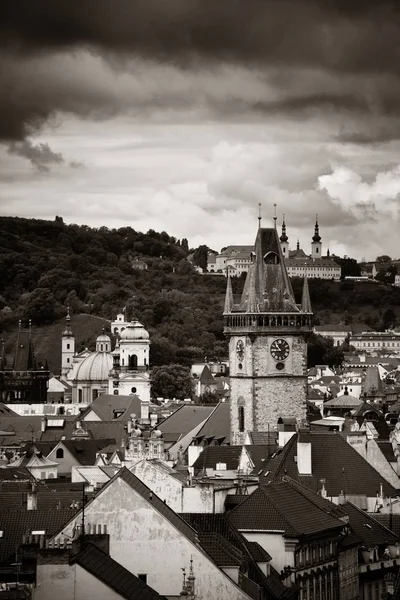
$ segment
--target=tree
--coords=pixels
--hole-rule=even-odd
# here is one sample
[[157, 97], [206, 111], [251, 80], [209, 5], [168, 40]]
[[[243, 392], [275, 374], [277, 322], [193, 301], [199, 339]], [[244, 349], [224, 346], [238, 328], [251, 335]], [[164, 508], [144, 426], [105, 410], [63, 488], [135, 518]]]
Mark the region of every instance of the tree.
[[209, 404], [213, 405], [218, 404], [219, 401], [218, 396], [215, 392], [208, 391], [201, 395], [200, 395], [198, 400], [200, 405], [201, 404]]
[[151, 393], [153, 398], [161, 397], [170, 399], [175, 398], [181, 400], [188, 398], [192, 398], [194, 394], [194, 383], [189, 368], [176, 364], [165, 366], [153, 368], [152, 374]]
[[204, 245], [201, 245], [194, 251], [193, 256], [193, 263], [198, 266], [202, 268], [204, 272], [207, 268], [208, 256], [208, 247]]
[[392, 261], [392, 259], [390, 256], [386, 255], [380, 255], [382, 256], [377, 256], [376, 261], [378, 263], [387, 263]]
[[336, 367], [341, 365], [344, 359], [344, 351], [342, 346], [334, 346], [333, 338], [326, 338], [316, 334], [311, 334], [308, 340], [308, 345], [307, 349], [308, 357], [308, 367], [312, 367], [319, 364], [326, 364], [332, 367]]

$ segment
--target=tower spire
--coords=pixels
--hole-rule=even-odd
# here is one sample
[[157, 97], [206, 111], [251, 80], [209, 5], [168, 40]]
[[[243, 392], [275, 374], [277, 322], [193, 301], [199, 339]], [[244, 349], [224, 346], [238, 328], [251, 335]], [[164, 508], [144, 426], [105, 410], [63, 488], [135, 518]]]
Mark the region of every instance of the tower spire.
[[274, 203], [274, 218], [273, 216], [274, 223], [274, 227], [276, 230], [277, 224], [277, 218], [276, 209], [277, 205], [278, 204]]
[[261, 213], [261, 204], [259, 201], [258, 206], [258, 222], [259, 222], [258, 227], [260, 230], [261, 226], [261, 222], [262, 218]]
[[310, 296], [308, 282], [307, 276], [305, 276], [304, 279], [302, 295], [301, 310], [302, 312], [307, 313], [312, 313], [312, 309]]
[[321, 237], [319, 234], [319, 227], [318, 218], [318, 214], [316, 214], [316, 218], [315, 229], [313, 238], [312, 238], [314, 242], [319, 242], [321, 241]]
[[286, 231], [285, 214], [283, 214], [282, 229], [282, 233], [280, 237], [280, 241], [283, 242], [288, 242], [288, 237]]
[[300, 246], [299, 237], [297, 240], [297, 246], [296, 247], [298, 251], [300, 248]]
[[233, 304], [233, 296], [231, 280], [230, 274], [228, 272], [227, 279], [227, 284], [225, 300], [224, 309], [224, 314], [232, 312]]

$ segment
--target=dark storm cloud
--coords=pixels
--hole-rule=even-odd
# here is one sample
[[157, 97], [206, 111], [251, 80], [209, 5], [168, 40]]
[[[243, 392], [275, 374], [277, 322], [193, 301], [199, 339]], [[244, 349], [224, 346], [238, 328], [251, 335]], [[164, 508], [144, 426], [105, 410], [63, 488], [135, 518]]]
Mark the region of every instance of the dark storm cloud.
[[[400, 112], [398, 96], [382, 77], [397, 79], [400, 75], [400, 15], [395, 1], [353, 0], [161, 0], [85, 0], [79, 3], [61, 0], [3, 0], [0, 4], [0, 45], [2, 49], [0, 103], [0, 140], [19, 140], [36, 131], [59, 111], [69, 112], [84, 116], [108, 117], [122, 109], [111, 94], [98, 94], [93, 80], [93, 92], [72, 81], [69, 86], [54, 86], [51, 73], [24, 72], [23, 63], [37, 57], [50, 58], [57, 53], [75, 53], [82, 49], [102, 56], [114, 67], [133, 57], [174, 65], [184, 70], [206, 69], [222, 63], [261, 70], [271, 67], [284, 71], [287, 67], [319, 70], [324, 73], [363, 74], [371, 92], [365, 95], [354, 86], [350, 89], [334, 90], [309, 89], [307, 94], [301, 93], [288, 81], [285, 97], [274, 102], [269, 99], [243, 102], [227, 96], [225, 108], [228, 113], [299, 113], [310, 108], [345, 110], [362, 113], [372, 111], [381, 114]], [[220, 102], [216, 112], [224, 113], [224, 103]], [[183, 98], [182, 102], [194, 102], [193, 98]], [[146, 102], [137, 104], [143, 111]], [[382, 78], [378, 83], [373, 80], [378, 75]], [[178, 98], [170, 98], [172, 103], [178, 102]], [[138, 100], [132, 97], [133, 107]]]
[[9, 145], [8, 150], [10, 154], [14, 154], [28, 159], [34, 167], [43, 172], [49, 170], [49, 165], [56, 164], [60, 164], [64, 163], [64, 159], [61, 153], [56, 153], [52, 151], [48, 144], [44, 143], [36, 144], [32, 144], [28, 139], [21, 142], [15, 142]]

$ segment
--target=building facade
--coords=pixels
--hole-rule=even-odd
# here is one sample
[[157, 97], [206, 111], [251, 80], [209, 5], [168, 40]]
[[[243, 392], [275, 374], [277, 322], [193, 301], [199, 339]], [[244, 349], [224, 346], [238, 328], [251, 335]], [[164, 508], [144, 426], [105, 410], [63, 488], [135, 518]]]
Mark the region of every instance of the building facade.
[[388, 354], [395, 354], [400, 353], [400, 333], [395, 331], [388, 330], [384, 332], [367, 332], [351, 336], [349, 341], [351, 346], [366, 353], [381, 352], [385, 352]]
[[250, 255], [252, 259], [239, 305], [234, 305], [230, 278], [228, 278], [224, 314], [224, 331], [229, 340], [230, 380], [230, 404], [231, 444], [243, 444], [247, 431], [268, 431], [275, 427], [280, 417], [294, 417], [302, 420], [306, 418], [307, 376], [307, 351], [306, 338], [312, 328], [312, 311], [306, 278], [304, 284], [302, 305], [296, 304], [276, 229], [260, 229], [257, 234], [255, 252]]

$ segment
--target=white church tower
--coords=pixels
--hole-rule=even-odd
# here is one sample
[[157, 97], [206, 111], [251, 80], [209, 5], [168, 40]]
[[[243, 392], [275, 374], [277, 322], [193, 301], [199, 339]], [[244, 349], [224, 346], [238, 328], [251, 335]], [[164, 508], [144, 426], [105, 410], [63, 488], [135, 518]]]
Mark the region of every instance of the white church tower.
[[116, 395], [126, 395], [137, 394], [143, 402], [150, 402], [150, 386], [149, 363], [150, 341], [148, 332], [141, 323], [137, 321], [124, 323], [124, 328], [121, 332], [119, 340], [113, 352], [113, 368], [110, 375], [109, 386], [109, 393]]
[[321, 258], [322, 252], [322, 248], [321, 237], [319, 234], [319, 232], [318, 215], [316, 215], [316, 219], [314, 236], [312, 237], [311, 250], [311, 258], [315, 259], [317, 258]]
[[62, 334], [61, 365], [61, 377], [65, 379], [68, 373], [72, 368], [73, 366], [73, 361], [75, 354], [75, 338], [72, 331], [70, 313], [69, 314], [69, 307], [66, 318], [66, 327]]

